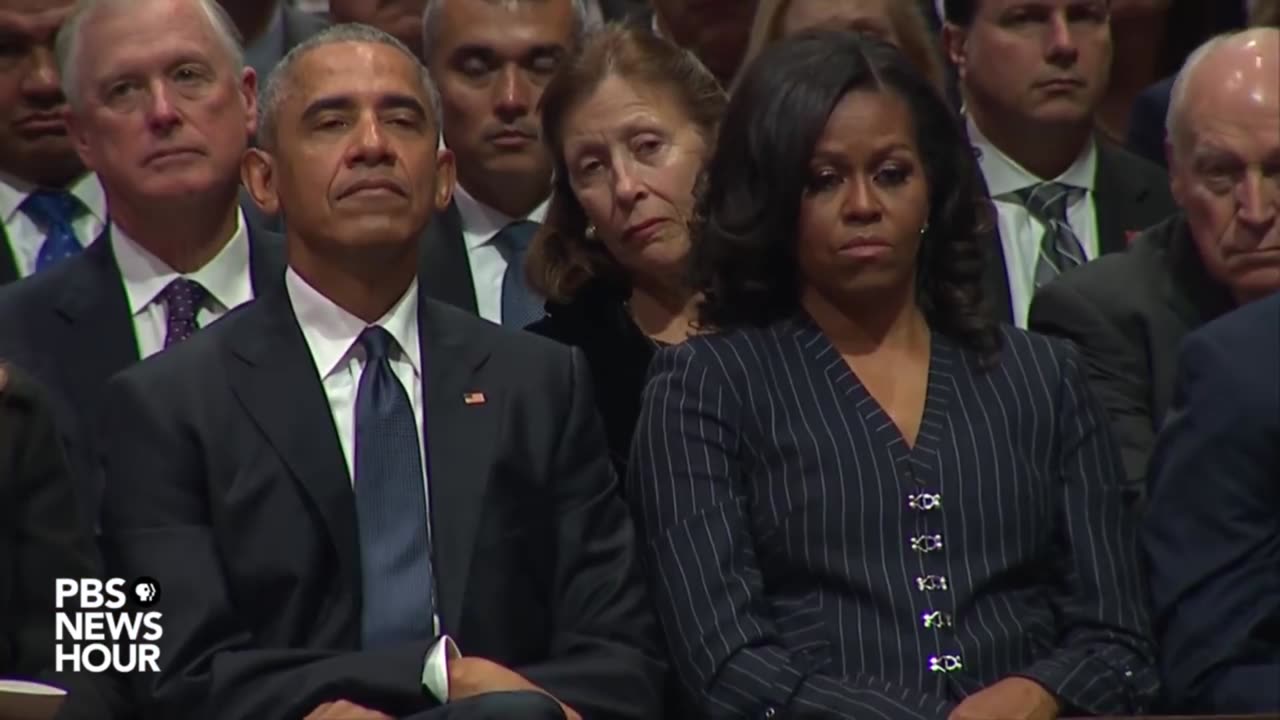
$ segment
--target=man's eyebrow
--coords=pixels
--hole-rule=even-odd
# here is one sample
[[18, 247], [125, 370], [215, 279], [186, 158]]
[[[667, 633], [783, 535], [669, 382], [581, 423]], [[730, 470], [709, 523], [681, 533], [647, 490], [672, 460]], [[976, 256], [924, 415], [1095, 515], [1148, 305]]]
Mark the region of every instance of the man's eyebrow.
[[304, 110], [301, 117], [304, 122], [313, 119], [315, 116], [328, 111], [344, 111], [351, 110], [355, 105], [354, 100], [346, 96], [332, 96], [328, 97], [321, 97], [311, 102]]
[[409, 110], [421, 117], [425, 117], [428, 113], [419, 99], [411, 95], [396, 93], [390, 93], [379, 99], [377, 107], [384, 110]]

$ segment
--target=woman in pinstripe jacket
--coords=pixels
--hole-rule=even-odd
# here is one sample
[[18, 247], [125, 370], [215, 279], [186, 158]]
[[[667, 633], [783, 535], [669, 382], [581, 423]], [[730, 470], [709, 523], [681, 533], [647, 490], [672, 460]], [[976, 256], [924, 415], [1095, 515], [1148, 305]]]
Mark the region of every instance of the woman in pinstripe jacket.
[[639, 520], [657, 604], [679, 679], [709, 717], [1048, 719], [1064, 714], [1129, 714], [1145, 710], [1158, 687], [1136, 554], [1135, 521], [1120, 495], [1123, 477], [1116, 445], [1073, 351], [1064, 343], [991, 323], [982, 311], [980, 226], [987, 211], [960, 127], [940, 96], [893, 47], [851, 34], [799, 35], [767, 50], [750, 68], [729, 106], [710, 165], [693, 262], [702, 323], [716, 331], [660, 352], [654, 362], [630, 462], [628, 494]]

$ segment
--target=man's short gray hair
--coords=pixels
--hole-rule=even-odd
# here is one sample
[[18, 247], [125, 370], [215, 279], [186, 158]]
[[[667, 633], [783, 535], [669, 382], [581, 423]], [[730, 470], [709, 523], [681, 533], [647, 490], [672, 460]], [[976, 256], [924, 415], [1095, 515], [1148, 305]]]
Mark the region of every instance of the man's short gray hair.
[[[446, 0], [427, 0], [422, 19], [422, 42], [423, 61], [428, 64], [435, 46], [438, 42], [440, 12]], [[571, 40], [572, 46], [575, 48], [581, 45], [583, 39], [588, 32], [595, 29], [598, 24], [588, 10], [586, 0], [570, 0], [573, 12], [573, 22]], [[552, 0], [481, 0], [493, 5], [500, 5], [509, 11], [513, 11], [523, 5], [534, 3], [544, 3]]]
[[[89, 19], [102, 8], [113, 5], [117, 11], [136, 9], [140, 3], [136, 0], [78, 0], [72, 12], [60, 29], [55, 40], [55, 59], [63, 92], [72, 106], [77, 106], [80, 102], [78, 82], [78, 66], [84, 26]], [[244, 54], [241, 35], [228, 14], [216, 0], [192, 0], [203, 12], [208, 19], [215, 36], [225, 51], [232, 67], [237, 74], [244, 68]]]
[[427, 110], [438, 138], [440, 133], [442, 113], [439, 93], [428, 71], [409, 48], [390, 34], [367, 25], [355, 23], [349, 23], [332, 26], [313, 36], [291, 49], [272, 71], [262, 88], [259, 105], [260, 120], [258, 137], [260, 144], [268, 150], [274, 149], [277, 139], [279, 110], [283, 102], [292, 90], [294, 65], [305, 55], [311, 51], [324, 46], [345, 43], [381, 44], [394, 48], [405, 55], [414, 64], [428, 102]]

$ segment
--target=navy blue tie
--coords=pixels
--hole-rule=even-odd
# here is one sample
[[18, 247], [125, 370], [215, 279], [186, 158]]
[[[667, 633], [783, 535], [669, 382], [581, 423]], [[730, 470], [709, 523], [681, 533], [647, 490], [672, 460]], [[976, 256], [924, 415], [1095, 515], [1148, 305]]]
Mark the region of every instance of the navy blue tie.
[[84, 205], [72, 194], [64, 190], [37, 190], [29, 195], [22, 204], [21, 209], [37, 226], [45, 231], [46, 237], [37, 255], [36, 268], [37, 273], [61, 260], [77, 255], [82, 248], [74, 233], [73, 221], [86, 210]]
[[367, 650], [434, 637], [433, 586], [423, 468], [417, 424], [407, 392], [392, 370], [388, 356], [396, 342], [384, 328], [374, 326], [365, 329], [359, 338], [368, 358], [360, 379], [356, 399], [355, 458], [355, 491], [362, 569], [362, 643]]
[[501, 325], [522, 328], [543, 317], [543, 301], [526, 283], [524, 271], [524, 261], [533, 238], [539, 227], [538, 223], [530, 221], [517, 221], [506, 226], [494, 237], [493, 242], [508, 264], [503, 279], [501, 299]]

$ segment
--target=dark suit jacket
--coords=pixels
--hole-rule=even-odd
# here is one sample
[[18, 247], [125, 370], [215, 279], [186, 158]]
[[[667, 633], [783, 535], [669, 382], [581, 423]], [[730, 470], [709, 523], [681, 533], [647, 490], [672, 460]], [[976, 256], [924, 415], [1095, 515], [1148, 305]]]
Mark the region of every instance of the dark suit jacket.
[[[1178, 211], [1170, 193], [1168, 178], [1162, 169], [1099, 137], [1094, 200], [1097, 220], [1100, 255], [1123, 251], [1133, 235], [1163, 220]], [[992, 233], [994, 240], [985, 283], [986, 296], [996, 319], [1002, 322], [1012, 323], [1014, 318], [1007, 268], [1002, 244], [997, 231]]]
[[1070, 339], [1078, 346], [1087, 363], [1090, 381], [1110, 415], [1112, 428], [1121, 445], [1132, 494], [1144, 495], [1147, 466], [1156, 435], [1171, 404], [1178, 348], [1187, 334], [1235, 305], [1226, 289], [1208, 276], [1181, 213], [1142, 233], [1125, 252], [1105, 256], [1061, 276], [1037, 292], [1029, 317], [1029, 329]]
[[1191, 334], [1182, 347], [1173, 406], [1156, 445], [1150, 470], [1151, 496], [1143, 533], [1162, 665], [1174, 711], [1205, 713], [1280, 713], [1280, 524], [1280, 298], [1280, 293], [1241, 308]]
[[[11, 246], [4, 226], [0, 223], [0, 287], [15, 282], [21, 279], [18, 268], [17, 261]], [[100, 238], [105, 235], [105, 229]]]
[[421, 247], [419, 279], [425, 292], [430, 297], [474, 314], [478, 313], [476, 295], [465, 240], [463, 236], [461, 216], [454, 202], [444, 212], [435, 214], [424, 233]]
[[596, 284], [582, 289], [574, 300], [565, 304], [547, 303], [547, 317], [528, 326], [527, 330], [582, 350], [591, 372], [597, 406], [604, 421], [611, 456], [620, 476], [625, 477], [626, 467], [648, 368], [658, 345], [637, 327], [624, 306], [625, 294]]
[[[1087, 387], [1080, 361], [1066, 343], [1007, 328], [998, 365], [981, 374], [974, 355], [935, 331], [926, 405], [918, 440], [911, 448], [819, 328], [805, 315], [766, 327], [698, 337], [657, 354], [646, 391], [626, 489], [641, 524], [659, 612], [677, 671], [711, 717], [945, 719], [953, 703], [1010, 674], [1029, 676], [1061, 698], [1067, 708], [1090, 714], [1130, 714], [1146, 708], [1158, 686], [1137, 557], [1136, 516], [1121, 502], [1122, 467], [1102, 410]], [[923, 625], [923, 616], [937, 611], [951, 617], [955, 627]], [[937, 494], [941, 506], [912, 508], [922, 494]], [[960, 662], [950, 673], [931, 669], [950, 655]]]
[[[107, 233], [80, 254], [40, 273], [0, 289], [0, 357], [9, 357], [28, 370], [49, 390], [61, 436], [76, 478], [88, 480], [92, 463], [86, 441], [91, 435], [90, 424], [97, 410], [106, 380], [139, 360], [136, 336], [118, 266]], [[250, 274], [255, 292], [284, 275], [284, 241], [278, 236], [250, 227]], [[86, 513], [96, 515], [93, 487], [82, 493]]]
[[[156, 718], [189, 717], [203, 706], [215, 709], [211, 720], [300, 717], [324, 701], [344, 698], [397, 715], [420, 711], [428, 704], [419, 682], [427, 642], [412, 642], [386, 651], [360, 651], [360, 553], [350, 480], [322, 384], [282, 286], [186, 341], [118, 376], [109, 386], [102, 444], [106, 479], [103, 544], [111, 572], [155, 577], [163, 587], [165, 669], [147, 682]], [[435, 571], [442, 626], [466, 654], [487, 657], [516, 670], [589, 718], [654, 718], [661, 692], [653, 616], [637, 565], [632, 526], [617, 492], [583, 362], [577, 353], [526, 333], [512, 332], [432, 300], [420, 303], [427, 455]], [[484, 393], [487, 403], [463, 403], [470, 392]]]
[[31, 380], [11, 364], [0, 360], [9, 380], [0, 390], [0, 677], [38, 678], [54, 668], [54, 579], [60, 577], [97, 577], [98, 569], [90, 531], [76, 508], [71, 480], [55, 430], [47, 400]]
[[1177, 76], [1171, 76], [1146, 88], [1135, 98], [1130, 116], [1126, 147], [1132, 153], [1162, 167], [1166, 167], [1165, 145], [1167, 114], [1170, 105], [1172, 86]]

